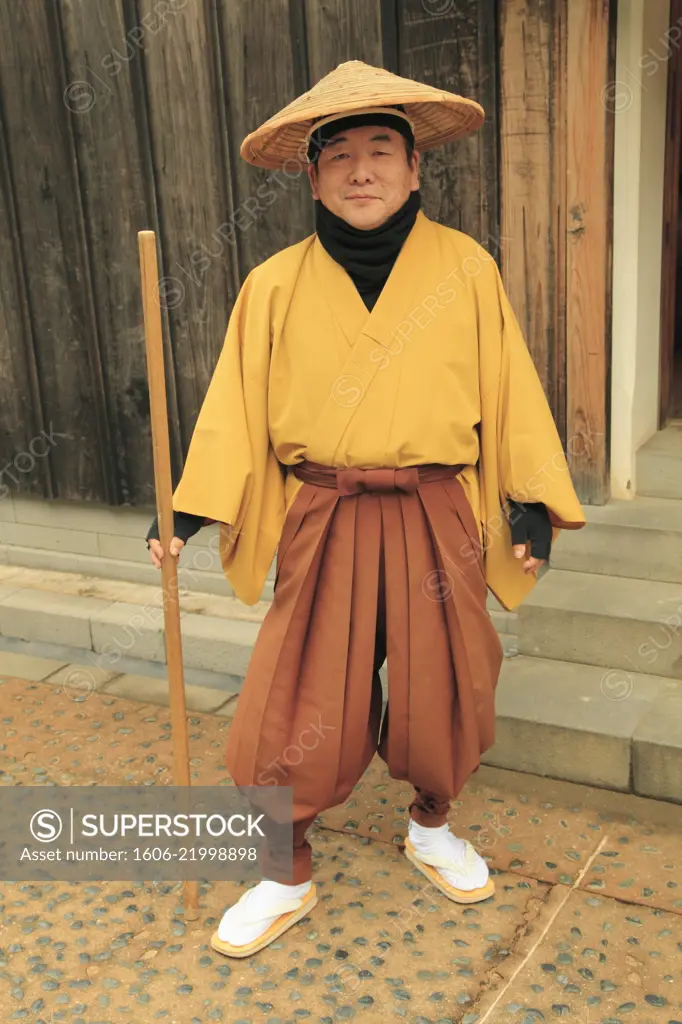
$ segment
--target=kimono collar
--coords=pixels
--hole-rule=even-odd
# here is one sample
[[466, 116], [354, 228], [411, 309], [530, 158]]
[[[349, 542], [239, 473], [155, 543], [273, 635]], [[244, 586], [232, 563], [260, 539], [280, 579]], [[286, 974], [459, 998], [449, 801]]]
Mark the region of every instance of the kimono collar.
[[369, 310], [373, 307], [389, 275], [402, 246], [412, 228], [421, 205], [420, 190], [411, 191], [406, 201], [387, 221], [375, 228], [365, 230], [356, 228], [330, 210], [319, 200], [315, 200], [315, 212], [316, 232], [321, 243], [330, 256], [346, 270]]

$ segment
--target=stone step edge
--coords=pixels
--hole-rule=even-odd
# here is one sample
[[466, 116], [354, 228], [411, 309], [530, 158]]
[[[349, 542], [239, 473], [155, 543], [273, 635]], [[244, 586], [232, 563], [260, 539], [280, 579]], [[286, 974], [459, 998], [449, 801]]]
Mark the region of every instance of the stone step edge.
[[[670, 595], [676, 600], [679, 592], [679, 584], [675, 581], [662, 581], [629, 576], [619, 576], [566, 568], [562, 566], [551, 569], [551, 580], [547, 578], [547, 585], [552, 587], [561, 586], [561, 576], [566, 577], [566, 584], [573, 583], [578, 576], [588, 578], [591, 587], [604, 589], [612, 584], [626, 585], [631, 583], [641, 588], [669, 588]], [[523, 620], [530, 610], [540, 609], [560, 613], [569, 612], [579, 615], [607, 617], [625, 622], [638, 621], [632, 617], [610, 612], [608, 607], [595, 612], [577, 601], [573, 605], [571, 589], [567, 586], [563, 588], [564, 601], [561, 605], [553, 603], [547, 606], [543, 600], [542, 578], [539, 580], [540, 585], [528, 594], [524, 601], [519, 607], [518, 613]], [[641, 619], [647, 623], [657, 620]], [[526, 624], [522, 620], [521, 629]]]
[[[119, 640], [121, 633], [131, 634], [124, 622], [107, 621], [106, 616], [112, 605], [107, 606], [87, 618], [72, 616], [68, 609], [63, 615], [58, 609], [40, 610], [40, 616], [49, 618], [51, 630], [35, 621], [35, 614], [25, 607], [11, 604], [11, 599], [0, 600], [0, 636], [31, 643], [66, 644], [87, 654], [92, 664], [91, 673], [105, 672], [115, 667], [121, 657], [128, 653], [129, 645]], [[237, 680], [244, 679], [255, 641], [252, 627], [257, 624], [201, 615], [184, 614], [181, 619], [183, 668], [231, 675]], [[138, 661], [162, 665], [166, 664], [164, 629], [161, 623], [147, 625], [146, 634], [138, 633], [141, 643], [135, 643], [133, 655]], [[498, 632], [505, 658], [516, 657], [519, 649], [519, 638], [514, 634]], [[20, 623], [7, 624], [5, 612], [22, 614]], [[226, 635], [225, 627], [228, 622], [238, 630]], [[111, 633], [105, 643], [101, 641], [104, 632]], [[67, 634], [66, 623], [72, 623], [73, 627]], [[244, 627], [244, 636], [239, 635], [239, 626]], [[27, 618], [32, 622], [27, 629]], [[129, 615], [131, 622], [135, 615]]]
[[[134, 656], [144, 661], [165, 662], [163, 607], [155, 605], [148, 614], [142, 615], [140, 610], [148, 607], [124, 601], [74, 594], [60, 594], [40, 588], [28, 588], [18, 585], [13, 591], [11, 578], [0, 582], [0, 634], [24, 640], [62, 643], [103, 656], [107, 650], [127, 652], [130, 646], [128, 639], [134, 643]], [[218, 644], [234, 652], [241, 651], [243, 656], [236, 661], [242, 662], [252, 648], [261, 623], [253, 620], [188, 611], [181, 608], [181, 626], [183, 637], [183, 658], [187, 668], [214, 669], [201, 658], [196, 641], [201, 636], [204, 656], [206, 645]], [[518, 637], [500, 628], [507, 624], [491, 613], [505, 648], [511, 654], [518, 648]], [[224, 670], [243, 677], [243, 668], [229, 667]], [[110, 638], [105, 642], [104, 637], [108, 632]]]
[[[586, 518], [588, 527], [620, 528], [654, 532], [682, 534], [682, 504], [681, 499], [646, 495], [639, 492], [630, 499], [614, 498], [604, 504], [596, 505], [581, 504], [581, 508]], [[673, 520], [662, 523], [652, 522], [650, 517], [662, 514], [674, 514]], [[575, 531], [562, 531], [559, 543], [565, 535], [573, 536]], [[631, 521], [639, 517], [643, 517], [640, 522]], [[585, 531], [578, 531], [575, 535], [579, 536]]]
[[[21, 589], [60, 595], [93, 597], [102, 600], [144, 606], [152, 604], [162, 607], [162, 585], [139, 583], [113, 578], [108, 578], [67, 571], [34, 569], [30, 567], [0, 564], [0, 590], [3, 584], [11, 586], [16, 582]], [[272, 602], [270, 598], [264, 597], [254, 606], [246, 605], [234, 596], [215, 594], [211, 592], [192, 590], [185, 593], [181, 590], [179, 598], [181, 614], [209, 615], [237, 621], [262, 622]], [[513, 628], [518, 620], [518, 613], [508, 611], [497, 606], [496, 600], [489, 594], [488, 611], [499, 632], [513, 634]], [[113, 593], [119, 596], [108, 596]]]
[[615, 686], [609, 670], [601, 666], [521, 654], [503, 663], [496, 699], [496, 729], [494, 745], [482, 755], [480, 763], [499, 768], [657, 799], [680, 805], [682, 801], [682, 745], [677, 724], [682, 716], [682, 681], [668, 677], [640, 674], [635, 686], [625, 684], [622, 672]]
[[[145, 605], [157, 597], [160, 604], [162, 589], [160, 572], [151, 566], [145, 567], [159, 573], [157, 582], [146, 582], [131, 580], [121, 576], [107, 576], [68, 569], [49, 569], [16, 563], [0, 561], [0, 584], [19, 578], [26, 589], [34, 589], [57, 594], [71, 593], [78, 597], [80, 589], [86, 588], [92, 597], [109, 589], [117, 590], [126, 597], [118, 598], [128, 603]], [[183, 590], [184, 583], [181, 570], [179, 574], [181, 608], [210, 604], [219, 610], [222, 603], [224, 607], [224, 617], [242, 619], [246, 621], [261, 621], [271, 604], [273, 580], [269, 575], [266, 580], [261, 598], [256, 605], [246, 605], [231, 593], [218, 593], [212, 590], [188, 589]], [[501, 607], [492, 593], [488, 591], [487, 600], [488, 610], [500, 616], [507, 616], [509, 625], [517, 618], [517, 613]], [[30, 549], [31, 561], [35, 561], [36, 549]], [[229, 583], [223, 575], [224, 587], [229, 590]], [[137, 563], [129, 563], [138, 569]], [[3, 547], [0, 543], [0, 556]]]
[[[144, 583], [61, 570], [46, 570], [14, 565], [0, 564], [0, 587], [17, 585], [17, 589], [27, 590], [60, 596], [89, 597], [113, 603], [121, 603], [143, 606], [163, 607], [163, 588], [159, 579], [159, 584]], [[229, 595], [218, 595], [208, 591], [192, 590], [183, 590], [183, 580], [179, 576], [179, 598], [181, 613], [207, 614], [239, 621], [261, 622], [271, 602], [263, 600], [252, 606], [245, 605], [236, 597]], [[205, 610], [210, 606], [210, 612]]]
[[[613, 744], [614, 736], [594, 729], [579, 729], [572, 725], [526, 719], [509, 714], [503, 715], [497, 714], [496, 719], [496, 737], [494, 746], [482, 755], [481, 764], [548, 778], [659, 799], [667, 798], [653, 793], [649, 784], [646, 788], [638, 787], [636, 773], [633, 773], [635, 736], [639, 722], [633, 725], [630, 735], [617, 738], [629, 747], [629, 768], [627, 774], [621, 781], [592, 777], [583, 770], [553, 770], [550, 737], [556, 738], [557, 730], [570, 734], [573, 743], [578, 743], [587, 737], [592, 743], [601, 741]], [[158, 678], [121, 674], [105, 680], [95, 689], [102, 695], [165, 707], [169, 707], [169, 689], [167, 681]], [[187, 714], [210, 714], [232, 720], [240, 695], [185, 684]], [[519, 747], [511, 746], [511, 751], [500, 750], [500, 740], [510, 748], [509, 739], [504, 735], [520, 723], [531, 726], [536, 735], [535, 749], [540, 755], [533, 771], [524, 760], [525, 750], [515, 759], [513, 751]], [[70, 664], [38, 681], [66, 689], [63, 681], [76, 666]], [[518, 660], [541, 662], [545, 659], [532, 659], [524, 657]], [[553, 663], [547, 660], [547, 671], [551, 671]], [[578, 766], [580, 758], [574, 758], [572, 764]]]

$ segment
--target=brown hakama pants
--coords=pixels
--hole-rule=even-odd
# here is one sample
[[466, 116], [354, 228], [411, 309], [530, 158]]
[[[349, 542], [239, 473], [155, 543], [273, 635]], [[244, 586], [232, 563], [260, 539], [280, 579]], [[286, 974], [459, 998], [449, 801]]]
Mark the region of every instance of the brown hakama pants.
[[[450, 804], [494, 740], [494, 695], [503, 657], [501, 643], [486, 609], [487, 590], [475, 517], [457, 475], [463, 466], [416, 466], [399, 469], [337, 469], [304, 460], [293, 469], [303, 483], [288, 511], [277, 553], [274, 600], [265, 617], [254, 648], [227, 743], [226, 765], [237, 786], [292, 786], [294, 810], [293, 883], [309, 879], [312, 853], [304, 832], [321, 811], [344, 802], [378, 750], [392, 777], [408, 781], [417, 789], [410, 815], [424, 825], [444, 824]], [[388, 705], [381, 723], [382, 697], [379, 669], [388, 658]], [[278, 878], [277, 864], [270, 863], [264, 877]]]

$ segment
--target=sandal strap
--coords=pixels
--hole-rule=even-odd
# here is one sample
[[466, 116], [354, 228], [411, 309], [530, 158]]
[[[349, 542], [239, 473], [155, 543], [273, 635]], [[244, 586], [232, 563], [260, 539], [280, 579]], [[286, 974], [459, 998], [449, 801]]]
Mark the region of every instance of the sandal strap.
[[255, 924], [267, 917], [278, 917], [282, 915], [300, 909], [306, 899], [296, 898], [282, 898], [272, 901], [265, 914], [262, 910], [255, 911], [250, 895], [255, 889], [249, 889], [233, 907], [235, 924]]
[[413, 847], [415, 855], [425, 864], [438, 868], [443, 868], [466, 877], [468, 875], [472, 873], [478, 862], [478, 855], [472, 845], [468, 840], [463, 840], [465, 847], [463, 858], [448, 857], [447, 855], [439, 854], [423, 854]]

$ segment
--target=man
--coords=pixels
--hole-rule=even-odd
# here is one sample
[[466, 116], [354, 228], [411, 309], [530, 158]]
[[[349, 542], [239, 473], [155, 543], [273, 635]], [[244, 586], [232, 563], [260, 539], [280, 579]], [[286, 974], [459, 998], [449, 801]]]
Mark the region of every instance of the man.
[[[173, 505], [177, 515], [171, 555], [205, 522], [220, 522], [222, 565], [238, 596], [247, 603], [257, 602], [277, 546], [275, 593], [255, 646], [228, 741], [226, 762], [236, 785], [291, 785], [294, 803], [293, 879], [272, 855], [259, 882], [226, 912], [212, 941], [213, 948], [239, 958], [262, 948], [311, 910], [316, 902], [306, 830], [320, 812], [345, 800], [378, 749], [393, 776], [415, 786], [405, 853], [447, 898], [463, 903], [487, 899], [495, 891], [484, 860], [447, 826], [447, 809], [494, 739], [494, 693], [504, 654], [486, 608], [487, 587], [510, 609], [529, 592], [559, 528], [579, 528], [585, 523], [545, 395], [491, 256], [469, 236], [428, 219], [420, 209], [419, 151], [456, 139], [480, 126], [484, 112], [473, 102], [353, 60], [340, 66], [244, 140], [241, 155], [261, 167], [288, 167], [297, 154], [305, 156], [315, 209], [316, 232], [251, 270], [236, 299], [221, 354], [200, 412]], [[379, 669], [388, 656], [389, 704], [383, 718]], [[152, 561], [160, 566], [160, 545], [151, 540]]]

